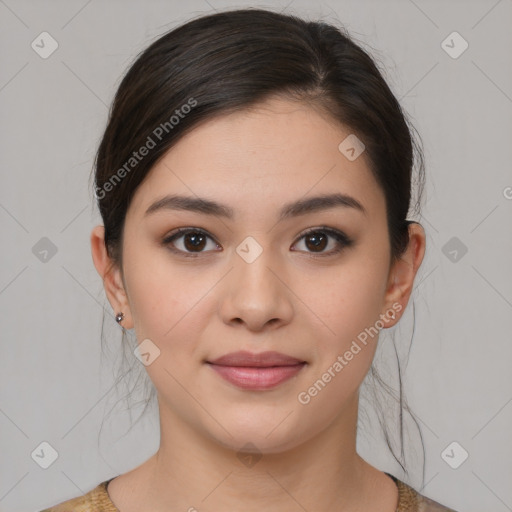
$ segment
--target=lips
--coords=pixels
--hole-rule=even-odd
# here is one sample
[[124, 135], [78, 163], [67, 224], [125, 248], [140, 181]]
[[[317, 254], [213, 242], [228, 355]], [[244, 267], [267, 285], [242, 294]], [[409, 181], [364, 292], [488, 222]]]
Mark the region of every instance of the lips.
[[296, 358], [277, 352], [272, 351], [257, 353], [253, 353], [245, 351], [240, 351], [227, 354], [209, 362], [213, 364], [224, 366], [251, 367], [291, 366], [305, 362]]
[[264, 390], [273, 388], [286, 381], [299, 373], [306, 365], [305, 361], [274, 351], [255, 353], [244, 351], [240, 351], [224, 355], [211, 361], [205, 361], [214, 371], [224, 379], [241, 389], [256, 390]]

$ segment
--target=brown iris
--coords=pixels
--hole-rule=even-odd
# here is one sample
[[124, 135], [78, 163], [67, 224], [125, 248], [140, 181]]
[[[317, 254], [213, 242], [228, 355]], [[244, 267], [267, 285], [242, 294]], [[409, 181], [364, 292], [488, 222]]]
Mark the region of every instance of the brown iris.
[[[327, 236], [320, 232], [316, 232], [306, 236], [305, 241], [306, 245], [310, 250], [313, 249], [315, 250], [318, 249], [321, 251], [326, 248], [327, 240]], [[310, 245], [310, 241], [312, 242]]]
[[197, 250], [201, 251], [204, 247], [206, 243], [206, 239], [207, 237], [203, 234], [196, 232], [192, 232], [184, 235], [184, 245], [187, 250], [192, 251]]

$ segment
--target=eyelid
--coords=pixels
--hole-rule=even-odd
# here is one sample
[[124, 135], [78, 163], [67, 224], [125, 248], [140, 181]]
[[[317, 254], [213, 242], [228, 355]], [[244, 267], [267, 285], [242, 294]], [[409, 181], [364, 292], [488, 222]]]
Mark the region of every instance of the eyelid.
[[352, 241], [348, 235], [339, 229], [330, 227], [325, 225], [322, 225], [311, 228], [308, 228], [297, 235], [297, 239], [300, 239], [307, 235], [311, 233], [322, 232], [326, 233], [332, 236], [338, 236], [343, 239], [348, 243]]

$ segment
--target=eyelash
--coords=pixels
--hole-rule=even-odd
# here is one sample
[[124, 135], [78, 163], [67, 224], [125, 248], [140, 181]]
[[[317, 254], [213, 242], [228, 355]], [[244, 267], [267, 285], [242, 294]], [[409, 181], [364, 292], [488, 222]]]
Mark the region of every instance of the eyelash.
[[[343, 232], [324, 226], [310, 229], [300, 235], [298, 241], [299, 241], [311, 234], [322, 233], [334, 238], [338, 244], [337, 248], [328, 252], [318, 253], [310, 252], [309, 255], [313, 258], [321, 258], [335, 255], [339, 253], [345, 248], [351, 247], [355, 242]], [[218, 245], [216, 241], [204, 230], [197, 228], [179, 228], [164, 239], [161, 243], [174, 253], [178, 254], [181, 256], [195, 258], [208, 251], [204, 251], [195, 253], [191, 252], [186, 252], [176, 248], [171, 245], [175, 240], [187, 234], [193, 233], [206, 236], [212, 240]]]

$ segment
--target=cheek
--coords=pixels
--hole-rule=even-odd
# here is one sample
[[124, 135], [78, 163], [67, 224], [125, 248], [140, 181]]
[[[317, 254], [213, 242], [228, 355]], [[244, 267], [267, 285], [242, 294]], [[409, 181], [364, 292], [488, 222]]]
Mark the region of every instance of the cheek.
[[381, 312], [382, 302], [383, 266], [369, 260], [365, 261], [361, 260], [360, 264], [347, 267], [346, 271], [341, 270], [328, 284], [322, 284], [319, 288], [326, 286], [330, 292], [310, 294], [308, 300], [317, 307], [318, 315], [325, 326], [322, 330], [323, 335], [317, 337], [316, 358], [310, 377], [301, 389], [296, 399], [315, 419], [315, 423], [328, 424], [341, 413], [348, 400], [354, 395], [369, 371], [377, 346], [380, 330], [377, 321]]
[[191, 347], [201, 324], [200, 319], [204, 305], [197, 294], [179, 290], [181, 284], [175, 280], [171, 282], [146, 280], [134, 290], [132, 301], [134, 305], [134, 313], [137, 334], [153, 339], [159, 346], [182, 345]]
[[190, 270], [181, 271], [177, 268], [172, 268], [165, 256], [153, 250], [144, 254], [142, 250], [130, 254], [131, 258], [126, 258], [126, 262], [131, 262], [126, 268], [125, 273], [135, 331], [139, 342], [147, 338], [153, 341], [161, 350], [161, 355], [175, 365], [178, 360], [185, 360], [193, 356], [205, 322], [212, 309], [211, 300], [206, 296], [214, 281], [210, 285], [203, 279], [191, 279]]
[[330, 275], [328, 282], [318, 285], [317, 292], [309, 293], [308, 301], [325, 325], [325, 332], [324, 341], [336, 340], [337, 348], [342, 348], [366, 328], [374, 325], [380, 314], [384, 297], [382, 293], [385, 276], [380, 265], [371, 260], [364, 261], [361, 257], [360, 263], [341, 268], [338, 274], [334, 273]]

